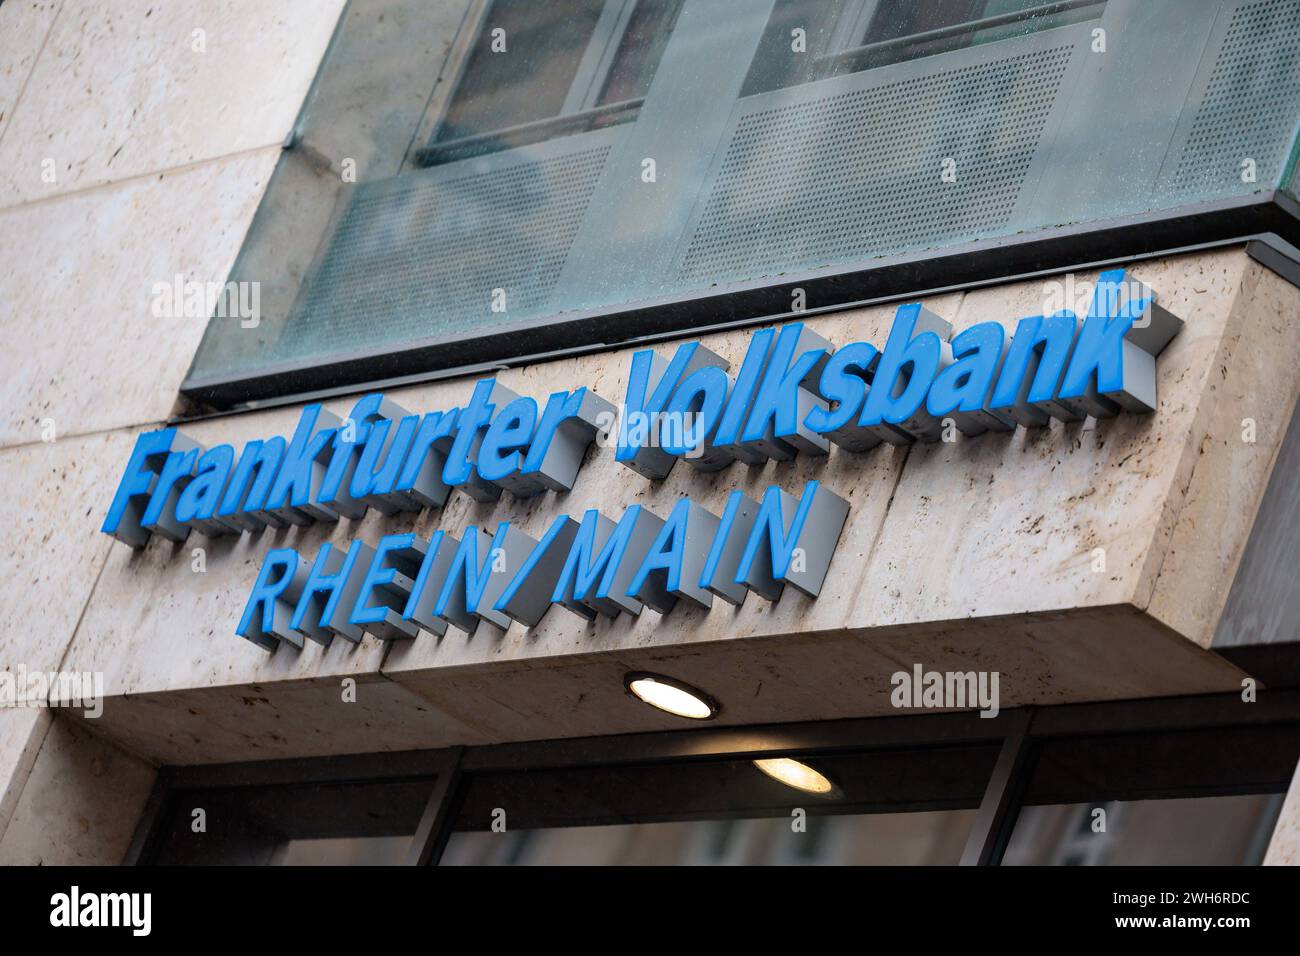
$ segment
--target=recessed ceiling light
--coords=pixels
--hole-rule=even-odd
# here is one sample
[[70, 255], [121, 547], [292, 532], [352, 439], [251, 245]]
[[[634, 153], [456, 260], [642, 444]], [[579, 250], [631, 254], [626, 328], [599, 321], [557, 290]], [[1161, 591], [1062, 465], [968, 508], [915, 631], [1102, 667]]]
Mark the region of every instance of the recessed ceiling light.
[[705, 693], [685, 683], [656, 674], [645, 672], [633, 672], [626, 675], [624, 681], [627, 691], [640, 700], [656, 708], [675, 715], [696, 720], [705, 720], [714, 718], [720, 709], [717, 703]]
[[827, 777], [803, 762], [789, 758], [765, 758], [753, 760], [755, 766], [770, 777], [792, 788], [812, 794], [827, 795], [835, 792], [835, 787]]

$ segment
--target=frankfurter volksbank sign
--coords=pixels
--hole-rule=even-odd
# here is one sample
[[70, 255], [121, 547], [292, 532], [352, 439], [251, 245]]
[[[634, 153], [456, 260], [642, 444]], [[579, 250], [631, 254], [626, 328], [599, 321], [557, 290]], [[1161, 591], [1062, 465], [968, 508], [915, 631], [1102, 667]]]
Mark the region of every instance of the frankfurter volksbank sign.
[[[1086, 317], [1066, 311], [1022, 319], [1009, 339], [998, 322], [982, 322], [954, 335], [950, 324], [914, 303], [900, 306], [883, 350], [863, 341], [836, 347], [799, 322], [755, 332], [733, 377], [727, 361], [695, 342], [680, 345], [669, 360], [648, 349], [634, 353], [622, 410], [584, 387], [555, 392], [543, 403], [512, 393], [492, 378], [478, 381], [465, 407], [411, 415], [380, 394], [365, 395], [343, 421], [317, 404], [306, 405], [292, 436], [203, 448], [172, 427], [140, 435], [101, 530], [139, 549], [155, 534], [182, 543], [193, 529], [212, 536], [363, 517], [371, 507], [387, 515], [443, 507], [454, 488], [484, 502], [572, 489], [590, 445], [600, 433], [614, 437], [615, 459], [650, 479], [663, 479], [680, 459], [704, 471], [828, 453], [831, 445], [859, 454], [879, 444], [939, 440], [948, 428], [969, 435], [1156, 408], [1156, 359], [1183, 323], [1156, 305], [1152, 291], [1116, 270], [1102, 274]], [[345, 551], [326, 542], [311, 561], [289, 547], [268, 551], [236, 631], [269, 650], [284, 642], [406, 638], [454, 627], [472, 632], [483, 620], [503, 630], [513, 621], [535, 626], [553, 603], [586, 618], [639, 614], [645, 605], [665, 614], [680, 600], [708, 607], [714, 597], [739, 605], [750, 591], [774, 602], [787, 584], [815, 598], [820, 590], [849, 510], [847, 502], [812, 480], [795, 494], [770, 486], [758, 501], [735, 489], [718, 515], [683, 497], [662, 515], [636, 504], [617, 514], [556, 515], [539, 540], [504, 521], [491, 530], [470, 525], [459, 539], [438, 530], [428, 539], [410, 533], [386, 535], [373, 547], [357, 540]]]

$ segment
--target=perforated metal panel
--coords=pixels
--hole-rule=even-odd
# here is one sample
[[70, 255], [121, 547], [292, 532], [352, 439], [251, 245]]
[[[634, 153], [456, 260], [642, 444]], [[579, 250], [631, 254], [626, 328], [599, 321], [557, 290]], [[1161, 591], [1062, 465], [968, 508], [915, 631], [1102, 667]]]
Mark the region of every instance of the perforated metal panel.
[[[551, 156], [523, 151], [461, 162], [358, 186], [337, 223], [327, 247], [296, 302], [281, 343], [280, 356], [286, 358], [437, 336], [512, 321], [544, 311], [611, 148], [606, 135], [578, 149], [569, 144], [544, 144]], [[504, 290], [506, 312], [492, 312], [494, 289]]]
[[1235, 193], [1251, 188], [1243, 178], [1243, 162], [1250, 159], [1257, 188], [1269, 188], [1279, 183], [1300, 115], [1300, 2], [1296, 0], [1258, 0], [1224, 14], [1227, 23], [1217, 34], [1217, 56], [1205, 66], [1206, 75], [1193, 91], [1194, 99], [1199, 92], [1199, 104], [1176, 152], [1177, 164], [1166, 171], [1164, 189], [1176, 194], [1197, 195]]
[[[991, 50], [967, 52], [986, 61], [887, 82], [896, 72], [881, 70], [785, 91], [742, 100], [731, 136], [677, 269], [683, 281], [754, 275], [928, 247], [956, 237], [967, 239], [1005, 227], [1013, 212], [1075, 48], [1072, 42], [990, 60]], [[826, 87], [841, 88], [848, 82], [860, 87], [827, 94]]]

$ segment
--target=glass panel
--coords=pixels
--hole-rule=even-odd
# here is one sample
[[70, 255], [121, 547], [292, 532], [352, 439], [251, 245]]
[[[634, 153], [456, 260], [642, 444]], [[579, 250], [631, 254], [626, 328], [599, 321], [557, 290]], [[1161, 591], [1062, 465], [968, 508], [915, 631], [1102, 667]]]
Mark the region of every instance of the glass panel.
[[317, 865], [394, 865], [404, 863], [410, 844], [432, 790], [434, 779], [220, 788], [173, 793], [164, 814], [155, 862], [162, 864]]
[[405, 864], [410, 842], [410, 835], [390, 837], [377, 837], [327, 838], [303, 840], [289, 840], [281, 852], [271, 862], [280, 865], [365, 865], [369, 866], [378, 865], [392, 866]]
[[1201, 865], [1256, 864], [1262, 860], [1300, 749], [1300, 725], [1279, 725], [1266, 727], [1074, 738], [1046, 741], [1040, 747], [1003, 863], [1009, 865]]
[[[833, 76], [870, 69], [1098, 18], [1106, 0], [1076, 0], [1064, 4], [1037, 0], [864, 0], [778, 0], [741, 94], [748, 95], [785, 88]], [[975, 26], [976, 22], [993, 20], [984, 27]]]
[[[847, 57], [839, 62], [837, 71], [869, 69], [1061, 26], [1098, 16], [1105, 0], [1084, 0], [1074, 3], [1047, 3], [1042, 0], [928, 0], [924, 4], [907, 0], [880, 0], [861, 43], [869, 48], [860, 55]], [[1006, 20], [979, 27], [973, 25], [991, 20]], [[960, 29], [970, 23], [972, 28]]]
[[455, 833], [442, 856], [441, 865], [955, 865], [959, 861], [977, 811], [970, 810], [840, 816], [809, 816], [804, 829], [796, 831], [788, 818], [739, 819], [561, 828], [542, 830]]
[[443, 864], [635, 864], [808, 863], [949, 864], [958, 863], [999, 748], [992, 744], [798, 756], [800, 763], [820, 776], [812, 779], [825, 793], [802, 791], [765, 773], [750, 759], [711, 760], [672, 764], [550, 770], [475, 775], [466, 783], [454, 834], [442, 859]]
[[1283, 793], [1156, 800], [1116, 801], [1028, 807], [1022, 812], [1003, 860], [1003, 865], [1255, 865], [1261, 862], [1282, 804]]
[[[1059, 3], [1048, 3], [1043, 0], [988, 0], [980, 15], [980, 20], [1005, 16], [1009, 22], [975, 30], [969, 34], [969, 45], [976, 45], [1024, 34], [1038, 30], [1044, 30], [1098, 18], [1106, 0], [1065, 4]], [[1024, 18], [1015, 18], [1017, 13], [1024, 13]]]
[[634, 120], [670, 38], [682, 0], [578, 0], [555, 5], [518, 0], [495, 0], [485, 19], [462, 76], [430, 148], [416, 152], [417, 164], [431, 166]]
[[760, 42], [742, 90], [742, 96], [808, 83], [827, 74], [826, 56], [833, 51], [836, 27], [848, 7], [850, 16], [856, 4], [840, 0], [778, 0]]
[[[260, 375], [265, 395], [302, 392], [302, 369], [318, 389], [359, 383], [373, 373], [354, 358], [421, 349], [419, 362], [384, 361], [384, 374], [409, 374], [612, 339], [601, 324], [568, 320], [798, 277], [864, 269], [901, 256], [924, 256], [948, 247], [1269, 194], [1294, 182], [1300, 78], [1300, 6], [1292, 0], [1122, 0], [1032, 3], [1027, 0], [783, 0], [729, 5], [726, 17], [708, 0], [499, 2], [480, 21], [470, 0], [352, 0], [232, 270], [231, 281], [256, 290], [252, 316], [241, 312], [247, 297], [220, 300], [184, 387], [202, 399], [206, 387]], [[506, 52], [491, 53], [491, 29], [504, 23]], [[709, 321], [706, 309], [691, 309], [690, 321]]]
[[568, 0], [564, 3], [539, 3], [534, 0], [493, 0], [462, 78], [436, 136], [439, 142], [494, 132], [531, 121], [557, 116], [566, 100], [582, 56], [595, 31], [604, 0]]
[[639, 0], [632, 13], [630, 21], [620, 42], [598, 103], [602, 105], [644, 97], [648, 91], [656, 69], [670, 37], [681, 6], [680, 0]]

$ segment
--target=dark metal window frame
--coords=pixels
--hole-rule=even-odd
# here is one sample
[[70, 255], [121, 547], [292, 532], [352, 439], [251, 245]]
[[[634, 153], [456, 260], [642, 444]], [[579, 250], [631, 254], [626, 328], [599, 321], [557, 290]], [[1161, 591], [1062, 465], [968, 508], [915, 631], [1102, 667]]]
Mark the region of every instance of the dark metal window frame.
[[310, 758], [217, 765], [162, 768], [124, 861], [129, 866], [154, 862], [171, 805], [187, 792], [216, 787], [266, 787], [288, 784], [376, 781], [428, 776], [436, 777], [407, 859], [409, 865], [436, 865], [448, 843], [468, 780], [478, 774], [679, 763], [689, 761], [802, 755], [884, 748], [999, 744], [1000, 749], [961, 859], [961, 865], [999, 865], [1009, 840], [1034, 766], [1035, 755], [1044, 743], [1063, 738], [1257, 728], [1300, 723], [1300, 690], [1262, 690], [1257, 702], [1244, 703], [1237, 694], [1213, 695], [1010, 709], [991, 720], [966, 712], [661, 732], [326, 758]]

